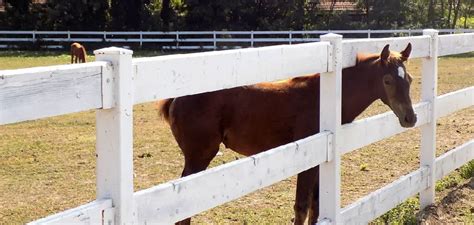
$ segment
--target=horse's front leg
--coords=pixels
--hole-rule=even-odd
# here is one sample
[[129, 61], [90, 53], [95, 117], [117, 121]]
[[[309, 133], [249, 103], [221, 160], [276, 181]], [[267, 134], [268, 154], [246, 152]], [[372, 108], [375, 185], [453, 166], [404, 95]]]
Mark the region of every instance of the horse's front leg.
[[319, 168], [315, 167], [316, 168], [311, 168], [298, 174], [297, 179], [297, 183], [296, 196], [294, 208], [295, 214], [294, 225], [300, 225], [304, 224], [308, 214], [308, 210], [310, 206], [313, 202], [313, 196], [314, 186], [316, 185]]

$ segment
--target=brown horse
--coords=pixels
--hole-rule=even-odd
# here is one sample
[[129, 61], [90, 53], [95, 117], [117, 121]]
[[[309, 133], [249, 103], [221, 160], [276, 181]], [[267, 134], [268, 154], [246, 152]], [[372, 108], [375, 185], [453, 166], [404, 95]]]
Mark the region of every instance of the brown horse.
[[71, 54], [71, 64], [76, 63], [85, 63], [86, 61], [86, 55], [87, 57], [86, 51], [84, 46], [78, 43], [72, 43], [71, 46], [70, 50]]
[[[173, 134], [184, 155], [185, 164], [182, 176], [188, 175], [205, 170], [218, 151], [220, 143], [241, 154], [248, 156], [291, 142], [304, 138], [319, 132], [320, 96], [320, 74], [294, 78], [283, 82], [265, 83], [164, 100], [160, 102], [160, 111], [170, 125]], [[374, 101], [380, 99], [394, 111], [402, 127], [412, 127], [416, 122], [416, 116], [413, 110], [409, 92], [411, 77], [407, 72], [403, 63], [408, 59], [411, 51], [411, 43], [401, 53], [390, 52], [388, 44], [380, 54], [358, 55], [356, 66], [342, 70], [342, 124], [350, 123]], [[317, 222], [319, 207], [319, 166], [298, 174], [295, 207], [295, 224], [303, 224], [307, 217], [310, 208], [309, 221], [312, 225]], [[191, 224], [189, 218], [176, 224]]]

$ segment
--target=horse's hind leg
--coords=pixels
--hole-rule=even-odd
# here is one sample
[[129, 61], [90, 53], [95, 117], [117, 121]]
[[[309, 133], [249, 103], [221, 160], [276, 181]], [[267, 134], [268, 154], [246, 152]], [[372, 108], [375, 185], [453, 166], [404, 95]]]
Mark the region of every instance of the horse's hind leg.
[[[202, 137], [201, 142], [192, 142], [182, 143], [178, 142], [182, 150], [185, 157], [185, 164], [184, 168], [182, 172], [182, 177], [202, 171], [206, 169], [219, 150], [220, 139], [219, 136], [211, 135], [206, 138]], [[191, 221], [191, 218], [187, 218], [187, 219], [177, 222], [176, 225], [189, 225]], [[209, 137], [214, 137], [213, 140], [209, 140]]]
[[[185, 158], [185, 166], [182, 173], [182, 177], [199, 172], [205, 170], [211, 161], [213, 157], [217, 154], [219, 145], [217, 145], [214, 152], [213, 150], [212, 153], [212, 158], [211, 155], [207, 155], [207, 158], [194, 158], [196, 159], [189, 157], [190, 158]], [[191, 223], [191, 218], [186, 219], [178, 222], [174, 225], [190, 225]]]
[[317, 180], [317, 172], [319, 168], [312, 168], [298, 174], [297, 179], [296, 199], [294, 208], [295, 214], [294, 225], [300, 225], [304, 224], [308, 214], [308, 210], [313, 202], [313, 189], [316, 184]]
[[319, 212], [319, 166], [317, 166], [316, 168], [315, 166], [316, 173], [315, 177], [316, 177], [315, 181], [316, 181], [313, 187], [312, 200], [311, 198], [312, 202], [310, 209], [309, 216], [308, 220], [309, 224], [315, 224], [318, 222]]

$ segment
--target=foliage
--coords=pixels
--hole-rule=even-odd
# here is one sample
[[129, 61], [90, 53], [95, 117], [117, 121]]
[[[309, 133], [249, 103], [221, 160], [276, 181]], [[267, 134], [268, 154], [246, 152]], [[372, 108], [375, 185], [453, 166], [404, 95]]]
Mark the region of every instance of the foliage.
[[238, 0], [234, 1], [218, 0], [72, 0], [68, 1], [54, 0], [47, 0], [47, 4], [33, 4], [31, 0], [6, 0], [7, 5], [6, 12], [0, 14], [0, 28], [12, 30], [26, 29], [47, 30], [155, 30], [288, 30], [315, 29], [392, 29], [433, 27], [434, 28], [474, 28], [473, 16], [474, 0], [351, 0], [357, 3], [358, 9], [345, 10], [321, 9], [318, 0]]
[[107, 16], [108, 4], [107, 0], [90, 0], [86, 1], [82, 0], [71, 0], [67, 1], [57, 0], [50, 0], [47, 4], [46, 13], [45, 17], [47, 18], [42, 27], [47, 27], [53, 30], [103, 30], [107, 21]]
[[408, 200], [400, 204], [375, 220], [374, 223], [379, 224], [379, 223], [386, 224], [403, 224], [412, 225], [418, 224], [417, 222], [416, 213], [419, 209], [420, 206], [417, 198], [409, 198]]
[[6, 3], [7, 5], [4, 20], [0, 26], [1, 27], [14, 27], [18, 29], [27, 29], [31, 27], [28, 22], [30, 18], [29, 19], [30, 16], [28, 12], [28, 10], [31, 4], [31, 0], [7, 0]]
[[469, 179], [474, 177], [474, 160], [473, 160], [468, 163], [460, 168], [460, 173], [461, 177], [465, 179]]
[[[376, 224], [418, 224], [416, 214], [420, 207], [418, 197], [416, 198], [410, 198], [407, 200], [378, 218], [372, 223]], [[473, 160], [459, 168], [456, 173], [454, 173], [436, 182], [435, 188], [436, 192], [441, 192], [445, 190], [456, 186], [468, 179], [474, 178], [474, 160]]]
[[185, 20], [188, 29], [193, 30], [277, 30], [302, 29], [304, 25], [304, 10], [305, 2], [301, 0], [287, 0], [283, 1], [261, 0], [244, 0], [236, 1], [214, 0], [185, 0], [186, 11]]
[[141, 30], [142, 28], [144, 15], [145, 15], [149, 12], [145, 12], [146, 6], [150, 4], [150, 0], [111, 0], [111, 7], [110, 11], [111, 17], [110, 28], [113, 30]]

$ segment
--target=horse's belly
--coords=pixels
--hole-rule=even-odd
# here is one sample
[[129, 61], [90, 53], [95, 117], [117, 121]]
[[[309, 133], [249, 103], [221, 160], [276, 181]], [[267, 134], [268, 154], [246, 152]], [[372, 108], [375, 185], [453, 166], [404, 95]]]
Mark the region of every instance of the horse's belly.
[[224, 130], [223, 138], [223, 142], [226, 147], [246, 156], [253, 155], [297, 140], [315, 133], [315, 126], [308, 126], [308, 123], [304, 124], [298, 123], [294, 121], [266, 123], [266, 124], [253, 121], [254, 122], [241, 123], [228, 129]]

